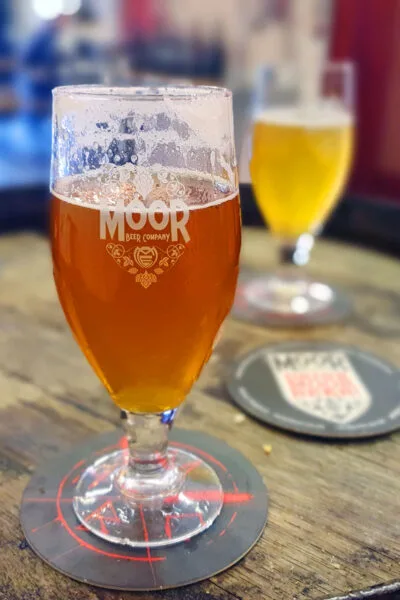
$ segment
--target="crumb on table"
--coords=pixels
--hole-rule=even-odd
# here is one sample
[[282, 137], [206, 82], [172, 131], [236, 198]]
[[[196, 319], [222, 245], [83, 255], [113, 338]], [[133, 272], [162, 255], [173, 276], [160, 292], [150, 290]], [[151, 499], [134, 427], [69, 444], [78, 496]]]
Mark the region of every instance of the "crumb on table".
[[245, 415], [244, 415], [241, 413], [236, 413], [234, 417], [234, 422], [235, 424], [239, 424], [243, 423], [246, 419]]

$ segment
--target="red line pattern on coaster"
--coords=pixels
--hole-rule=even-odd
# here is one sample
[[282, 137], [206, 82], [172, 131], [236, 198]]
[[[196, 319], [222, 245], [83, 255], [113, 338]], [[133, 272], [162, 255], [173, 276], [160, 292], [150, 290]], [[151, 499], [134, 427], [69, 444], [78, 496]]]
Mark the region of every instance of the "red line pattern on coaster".
[[128, 441], [126, 437], [127, 436], [122, 436], [119, 441], [117, 445], [119, 449], [123, 450], [127, 450], [128, 448]]
[[[221, 493], [217, 490], [213, 491], [189, 491], [185, 492], [185, 495], [188, 499], [193, 500], [215, 502], [219, 501], [221, 497]], [[239, 503], [239, 504], [246, 503], [252, 500], [255, 497], [251, 494], [247, 493], [242, 493], [222, 492], [223, 496], [223, 500], [224, 504]], [[177, 496], [171, 496], [164, 499], [164, 503], [173, 503]]]
[[203, 456], [210, 462], [217, 465], [227, 474], [228, 470], [225, 465], [224, 465], [218, 460], [214, 457], [206, 452], [197, 448], [194, 448], [187, 444], [182, 443], [174, 441], [170, 442], [174, 446], [185, 449], [191, 452], [195, 451], [194, 452]]
[[237, 512], [234, 512], [226, 528], [222, 530], [219, 534], [219, 537], [223, 537], [225, 534], [227, 530], [232, 524], [236, 518], [237, 516]]
[[31, 532], [34, 533], [35, 533], [40, 530], [44, 527], [52, 523], [58, 522], [59, 521], [58, 517], [56, 517], [50, 521], [47, 522], [35, 528], [31, 529]]
[[227, 526], [227, 528], [229, 528], [235, 520], [237, 516], [238, 513], [236, 512], [234, 512]]
[[[99, 507], [92, 511], [86, 519], [87, 522], [94, 520], [98, 521], [100, 528], [103, 533], [107, 534], [109, 533], [108, 529], [106, 525], [106, 521], [113, 523], [122, 523], [116, 512], [113, 504], [111, 500], [108, 500]], [[106, 511], [109, 511], [111, 514], [105, 515]]]
[[85, 547], [86, 549], [108, 557], [136, 562], [157, 562], [166, 560], [166, 557], [152, 557], [148, 555], [147, 557], [133, 556], [104, 551], [81, 539], [71, 528], [68, 524], [61, 510], [61, 502], [63, 489], [68, 479], [78, 467], [76, 464], [62, 479], [59, 486], [56, 499], [56, 505], [57, 515], [62, 525], [73, 539], [81, 546]]
[[104, 468], [104, 471], [97, 478], [92, 481], [88, 487], [88, 489], [92, 489], [94, 488], [108, 478], [112, 471], [113, 470]]
[[[228, 504], [235, 503], [245, 503], [251, 501], [254, 496], [248, 493], [241, 493], [238, 491], [232, 492], [228, 492], [224, 493], [224, 503]], [[202, 500], [215, 501], [219, 500], [220, 495], [218, 491], [192, 491], [186, 493], [187, 497], [193, 500]], [[56, 502], [57, 498], [48, 497], [44, 498], [36, 497], [30, 497], [23, 500], [25, 503]], [[74, 498], [60, 498], [59, 503], [71, 503]], [[165, 503], [172, 503], [176, 498], [176, 496], [172, 496], [165, 499]], [[235, 484], [236, 490], [238, 490], [237, 486]]]
[[[143, 533], [145, 541], [148, 543], [149, 539], [149, 537], [146, 523], [142, 504], [140, 504], [139, 507], [140, 516], [143, 528]], [[150, 565], [153, 580], [154, 584], [157, 584], [157, 579], [153, 568], [152, 561], [153, 560], [151, 554], [150, 548], [147, 544], [146, 548], [147, 558]]]
[[62, 557], [82, 547], [82, 546], [78, 545], [80, 546], [74, 546], [53, 557], [53, 560], [54, 562], [58, 560]]
[[[152, 556], [150, 545], [145, 546], [146, 555], [121, 554], [117, 551], [111, 552], [98, 548], [78, 535], [89, 530], [83, 524], [69, 525], [63, 513], [62, 505], [70, 505], [73, 500], [73, 497], [62, 497], [65, 487], [70, 494], [71, 485], [75, 486], [81, 475], [77, 471], [89, 463], [90, 459], [78, 461], [61, 480], [59, 484], [56, 497], [30, 497], [24, 498], [24, 503], [55, 503], [56, 511], [56, 518], [31, 530], [32, 534], [52, 523], [58, 523], [77, 544], [54, 557], [54, 562], [78, 548], [82, 548], [113, 559], [147, 563], [150, 567], [154, 584], [157, 584], [156, 574], [152, 563], [168, 560], [166, 556]], [[225, 465], [211, 455], [204, 451], [184, 443], [172, 442], [172, 462], [174, 458], [174, 446], [202, 456], [210, 463], [214, 464], [225, 473], [233, 491], [223, 492], [224, 505], [237, 504], [244, 504], [250, 502], [254, 497], [251, 493], [240, 492], [232, 476]], [[97, 521], [102, 533], [108, 533], [107, 523], [121, 523], [120, 519], [113, 504], [113, 497], [110, 497], [87, 517], [88, 522], [92, 520]], [[203, 516], [199, 513], [189, 513], [187, 514], [170, 514], [166, 516], [165, 525], [165, 532], [168, 538], [172, 538], [173, 534], [172, 530], [174, 521], [185, 518], [192, 519], [198, 519], [200, 526], [204, 525]], [[186, 493], [191, 500], [219, 501], [221, 492], [216, 491], [211, 492], [199, 490]], [[91, 456], [97, 456], [119, 450], [127, 450], [127, 440], [123, 435], [118, 442], [99, 451], [94, 452]], [[144, 509], [141, 504], [139, 509], [143, 530], [144, 539], [148, 542], [148, 533]], [[184, 465], [185, 474], [189, 474], [201, 464], [201, 460], [193, 460]], [[223, 537], [238, 515], [235, 510], [225, 528], [217, 536]], [[92, 485], [93, 488], [107, 478], [110, 472], [104, 471]], [[175, 499], [175, 495], [165, 500], [172, 503]], [[205, 543], [212, 543], [216, 541], [212, 538]]]
[[187, 475], [201, 465], [202, 461], [201, 460], [197, 460], [186, 464], [183, 469], [182, 469], [185, 475]]
[[195, 512], [197, 513], [189, 513], [181, 514], [179, 513], [167, 515], [165, 517], [165, 533], [170, 540], [172, 537], [171, 520], [176, 519], [182, 519], [186, 518], [190, 519], [197, 518], [201, 526], [205, 525], [204, 524], [203, 514]]

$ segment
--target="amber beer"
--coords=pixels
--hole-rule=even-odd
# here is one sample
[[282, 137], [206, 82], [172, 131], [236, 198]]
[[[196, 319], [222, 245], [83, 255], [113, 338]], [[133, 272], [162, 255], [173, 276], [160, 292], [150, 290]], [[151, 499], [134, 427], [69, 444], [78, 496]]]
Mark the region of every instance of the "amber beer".
[[304, 232], [314, 232], [327, 217], [338, 199], [345, 183], [349, 169], [351, 159], [353, 142], [353, 126], [350, 114], [339, 108], [328, 108], [319, 110], [295, 108], [278, 108], [264, 111], [256, 117], [253, 132], [253, 146], [250, 170], [257, 202], [267, 223], [273, 232], [285, 238], [296, 238]]
[[157, 412], [177, 407], [184, 399], [212, 350], [214, 339], [233, 302], [238, 271], [240, 215], [238, 196], [236, 192], [213, 192], [214, 200], [206, 205], [195, 201], [196, 184], [201, 193], [207, 188], [209, 198], [211, 184], [207, 180], [186, 183], [192, 194], [188, 205], [181, 199], [166, 201], [160, 189], [156, 198], [149, 206], [138, 200], [126, 203], [123, 190], [113, 192], [122, 199], [109, 206], [95, 202], [100, 182], [84, 186], [78, 195], [79, 181], [57, 186], [62, 192], [53, 195], [52, 242], [55, 281], [62, 306], [74, 334], [82, 350], [118, 406], [132, 412]]

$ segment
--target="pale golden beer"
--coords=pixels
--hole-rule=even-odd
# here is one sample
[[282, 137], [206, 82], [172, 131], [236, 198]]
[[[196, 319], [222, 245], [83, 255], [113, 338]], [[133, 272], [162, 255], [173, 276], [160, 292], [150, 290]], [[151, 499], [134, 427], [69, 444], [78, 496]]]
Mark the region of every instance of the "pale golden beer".
[[130, 215], [125, 203], [135, 195], [131, 188], [120, 185], [113, 189], [113, 198], [122, 199], [122, 205], [99, 206], [95, 199], [103, 195], [101, 178], [87, 182], [79, 177], [57, 182], [62, 194], [53, 196], [52, 215], [52, 244], [55, 280], [61, 303], [71, 328], [82, 350], [118, 406], [129, 411], [151, 413], [176, 408], [184, 399], [211, 353], [215, 337], [232, 304], [237, 280], [240, 243], [240, 210], [237, 192], [227, 190], [223, 193], [216, 191], [207, 179], [185, 178], [181, 175], [172, 182], [190, 194], [190, 206], [178, 202], [175, 208], [168, 202], [165, 191], [161, 185], [150, 199], [156, 210], [152, 215], [140, 201], [135, 205], [135, 213]]
[[288, 239], [296, 239], [305, 232], [314, 233], [325, 220], [339, 198], [348, 174], [352, 156], [353, 140], [353, 126], [351, 115], [340, 108], [327, 108], [316, 112], [311, 109], [294, 108], [267, 109], [257, 116], [254, 123], [252, 156], [250, 164], [250, 172], [257, 202], [264, 218], [273, 233]]

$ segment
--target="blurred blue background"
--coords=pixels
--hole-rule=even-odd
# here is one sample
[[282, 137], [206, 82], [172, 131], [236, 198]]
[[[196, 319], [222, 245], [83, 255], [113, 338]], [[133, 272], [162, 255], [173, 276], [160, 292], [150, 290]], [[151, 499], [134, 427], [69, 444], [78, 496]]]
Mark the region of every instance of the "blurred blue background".
[[288, 65], [294, 59], [293, 38], [299, 31], [299, 7], [312, 21], [308, 26], [317, 59], [354, 60], [357, 70], [357, 148], [349, 193], [328, 224], [328, 234], [334, 230], [351, 237], [364, 231], [368, 238], [393, 244], [400, 251], [398, 232], [400, 225], [400, 160], [398, 128], [398, 102], [400, 87], [398, 83], [400, 0], [225, 0], [62, 0], [0, 0], [0, 231], [24, 227], [44, 227], [47, 219], [48, 185], [51, 138], [51, 90], [55, 85], [85, 83], [128, 85], [182, 83], [224, 85], [233, 89], [236, 144], [242, 188], [242, 203], [244, 222], [260, 222], [249, 186], [247, 136], [254, 81], [260, 66], [271, 68]]
[[[221, 0], [217, 3], [213, 0], [80, 0], [0, 0], [0, 224], [21, 226], [25, 221], [32, 224], [43, 216], [43, 202], [47, 197], [51, 134], [51, 90], [55, 85], [86, 83], [104, 83], [112, 85], [131, 85], [185, 82], [201, 84], [226, 85], [233, 89], [238, 152], [242, 145], [253, 76], [258, 64], [279, 62], [287, 57], [289, 38], [286, 25], [290, 16], [290, 0]], [[316, 15], [322, 34], [318, 36], [324, 45], [327, 36], [331, 0], [323, 0], [325, 8]]]

